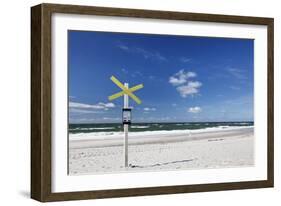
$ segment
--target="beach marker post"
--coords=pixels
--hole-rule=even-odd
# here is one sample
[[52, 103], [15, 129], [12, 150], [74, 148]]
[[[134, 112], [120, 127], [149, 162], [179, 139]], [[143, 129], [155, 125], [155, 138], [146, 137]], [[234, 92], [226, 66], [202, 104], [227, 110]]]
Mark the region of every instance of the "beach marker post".
[[128, 138], [129, 126], [131, 123], [131, 114], [132, 108], [129, 107], [129, 97], [131, 97], [137, 104], [141, 104], [141, 100], [135, 95], [134, 96], [133, 92], [143, 88], [143, 84], [140, 84], [135, 86], [131, 88], [129, 88], [129, 84], [127, 83], [122, 84], [116, 77], [112, 76], [111, 77], [112, 82], [116, 84], [118, 87], [122, 89], [123, 90], [110, 96], [107, 98], [111, 101], [118, 98], [122, 96], [124, 96], [124, 105], [122, 111], [122, 119], [124, 130], [124, 165], [126, 169], [128, 166]]
[[[124, 106], [122, 112], [124, 132], [125, 135], [124, 140], [124, 162], [125, 168], [128, 167], [128, 129], [129, 125], [131, 122], [131, 115], [126, 116], [125, 114], [127, 113], [126, 110], [127, 109], [129, 109], [129, 101], [128, 94], [125, 93], [124, 96]], [[128, 83], [124, 83], [124, 85], [127, 89], [129, 88], [129, 84]]]

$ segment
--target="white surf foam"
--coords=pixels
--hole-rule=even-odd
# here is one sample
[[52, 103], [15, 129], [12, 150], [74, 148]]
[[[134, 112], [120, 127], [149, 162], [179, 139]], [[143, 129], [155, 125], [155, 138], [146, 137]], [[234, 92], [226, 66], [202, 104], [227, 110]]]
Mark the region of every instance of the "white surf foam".
[[[130, 139], [131, 138], [143, 137], [158, 136], [165, 135], [180, 134], [184, 134], [191, 135], [197, 133], [215, 132], [220, 131], [228, 131], [246, 128], [254, 128], [254, 126], [217, 126], [219, 127], [206, 128], [202, 129], [184, 130], [167, 130], [151, 131], [133, 132], [129, 132]], [[106, 140], [122, 138], [124, 137], [124, 135], [123, 131], [119, 131], [121, 132], [97, 132], [83, 133], [69, 134], [69, 140], [93, 140], [91, 139], [98, 140]]]

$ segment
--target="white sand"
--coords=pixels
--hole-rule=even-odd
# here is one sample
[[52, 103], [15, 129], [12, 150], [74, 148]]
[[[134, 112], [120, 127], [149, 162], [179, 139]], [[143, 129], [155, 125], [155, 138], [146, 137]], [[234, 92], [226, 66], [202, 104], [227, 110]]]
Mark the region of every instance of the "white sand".
[[110, 173], [114, 172], [146, 170], [146, 171], [157, 170], [192, 169], [213, 168], [254, 166], [254, 141], [253, 128], [239, 128], [237, 129], [223, 129], [205, 132], [169, 132], [165, 134], [143, 135], [141, 132], [140, 135], [134, 134], [129, 141], [129, 161], [130, 167], [126, 169], [123, 166], [123, 141], [121, 136], [116, 138], [95, 138], [77, 139], [70, 137], [69, 148], [69, 175], [103, 173]]

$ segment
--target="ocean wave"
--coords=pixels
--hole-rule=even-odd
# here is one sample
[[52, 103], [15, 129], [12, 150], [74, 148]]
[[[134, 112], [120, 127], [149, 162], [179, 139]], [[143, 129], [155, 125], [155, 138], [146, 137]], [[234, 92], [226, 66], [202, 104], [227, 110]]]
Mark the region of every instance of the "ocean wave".
[[71, 131], [81, 131], [79, 130], [83, 131], [86, 130], [84, 131], [95, 130], [108, 130], [115, 129], [115, 127], [94, 127], [92, 128], [78, 128], [68, 129]]
[[[174, 130], [163, 130], [153, 131], [129, 132], [130, 139], [131, 138], [136, 138], [142, 136], [147, 136], [145, 137], [153, 136], [177, 134], [186, 134], [191, 135], [195, 133], [201, 133], [210, 132], [223, 131], [240, 129], [247, 128], [254, 128], [254, 126], [220, 126], [216, 127], [198, 129], [194, 129]], [[72, 140], [87, 140], [96, 139], [94, 140], [110, 139], [123, 138], [124, 136], [123, 130], [119, 132], [99, 132], [81, 133], [69, 134], [69, 139]]]
[[137, 126], [131, 126], [131, 128], [143, 129], [151, 127], [149, 126], [139, 126], [135, 125]]
[[244, 122], [239, 122], [241, 123], [237, 122], [239, 123], [234, 123], [232, 124], [239, 125], [248, 125], [250, 123]]

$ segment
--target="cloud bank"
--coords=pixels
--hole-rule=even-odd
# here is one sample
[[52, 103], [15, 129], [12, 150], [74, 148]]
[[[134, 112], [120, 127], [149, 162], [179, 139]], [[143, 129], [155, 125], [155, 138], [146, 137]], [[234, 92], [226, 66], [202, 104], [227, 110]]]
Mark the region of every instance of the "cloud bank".
[[94, 104], [89, 104], [74, 102], [69, 102], [69, 107], [71, 110], [72, 111], [82, 111], [80, 112], [84, 111], [86, 114], [87, 109], [100, 110], [108, 110], [110, 108], [114, 108], [115, 106], [115, 104], [110, 102], [108, 103], [98, 102], [100, 103]]

